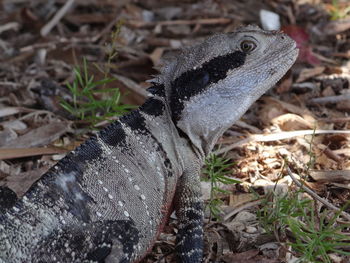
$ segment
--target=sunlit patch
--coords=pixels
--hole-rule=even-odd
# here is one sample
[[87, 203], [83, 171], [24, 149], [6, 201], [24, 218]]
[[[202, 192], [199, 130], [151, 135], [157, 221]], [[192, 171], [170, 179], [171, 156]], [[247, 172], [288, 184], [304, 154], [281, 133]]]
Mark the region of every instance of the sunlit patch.
[[62, 174], [56, 178], [56, 184], [62, 188], [65, 192], [68, 192], [69, 186], [68, 188], [68, 184], [72, 183], [76, 183], [76, 177], [74, 172], [70, 172], [66, 174]]

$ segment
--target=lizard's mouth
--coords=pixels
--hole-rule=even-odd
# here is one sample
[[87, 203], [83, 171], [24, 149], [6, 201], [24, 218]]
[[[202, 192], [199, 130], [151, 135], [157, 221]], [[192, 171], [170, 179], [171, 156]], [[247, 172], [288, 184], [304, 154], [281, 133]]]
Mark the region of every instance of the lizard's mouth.
[[276, 62], [277, 66], [283, 66], [284, 63], [284, 66], [291, 66], [296, 60], [298, 56], [299, 52], [299, 48], [297, 48], [295, 42], [294, 42], [292, 47], [288, 48], [290, 49], [286, 51], [281, 54], [276, 58]]
[[294, 63], [298, 56], [299, 52], [299, 48], [296, 47], [296, 43], [295, 45], [291, 51], [290, 54], [291, 52], [290, 57], [292, 58], [293, 62]]
[[294, 63], [298, 56], [299, 50], [295, 41], [288, 36], [284, 34], [283, 35], [282, 39], [283, 43], [281, 42], [281, 38], [277, 38], [276, 41], [277, 41], [276, 46], [281, 46], [271, 54], [272, 56], [276, 53], [276, 60], [277, 64], [281, 63], [285, 63], [289, 65], [291, 65]]

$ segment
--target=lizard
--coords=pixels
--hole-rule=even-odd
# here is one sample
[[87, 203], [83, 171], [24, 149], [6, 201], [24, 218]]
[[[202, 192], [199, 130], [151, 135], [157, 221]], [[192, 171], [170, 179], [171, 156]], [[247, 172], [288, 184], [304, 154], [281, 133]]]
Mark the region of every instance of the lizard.
[[192, 263], [201, 262], [203, 255], [203, 207], [199, 175], [205, 159], [210, 153], [219, 137], [242, 116], [253, 103], [285, 74], [296, 60], [298, 53], [295, 42], [284, 33], [275, 31], [265, 31], [256, 26], [249, 25], [230, 33], [215, 34], [201, 43], [183, 49], [180, 55], [165, 63], [158, 76], [151, 80], [153, 86], [148, 89], [150, 95], [143, 105], [117, 120], [93, 136], [61, 160], [31, 186], [24, 196], [0, 214], [0, 262], [13, 263], [24, 262], [139, 262], [151, 250], [170, 214], [175, 210], [178, 222], [178, 231], [176, 239], [177, 262]]

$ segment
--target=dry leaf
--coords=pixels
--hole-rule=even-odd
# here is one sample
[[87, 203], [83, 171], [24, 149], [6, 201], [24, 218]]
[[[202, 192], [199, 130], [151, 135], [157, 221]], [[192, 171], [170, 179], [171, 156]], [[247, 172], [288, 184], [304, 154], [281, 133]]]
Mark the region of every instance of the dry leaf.
[[11, 189], [20, 197], [28, 190], [30, 186], [42, 176], [47, 171], [49, 167], [47, 166], [48, 167], [43, 167], [39, 169], [34, 170], [22, 173], [15, 174], [11, 174], [4, 179], [6, 180], [0, 181], [0, 185], [5, 185], [9, 187]]
[[53, 122], [33, 130], [21, 136], [14, 140], [8, 142], [1, 146], [3, 148], [27, 148], [44, 146], [56, 140], [65, 133], [70, 130], [70, 122]]
[[279, 126], [281, 130], [286, 131], [301, 130], [314, 129], [315, 127], [315, 122], [311, 122], [306, 120], [298, 115], [290, 113], [286, 114], [284, 114], [275, 118], [271, 119], [271, 123]]
[[297, 83], [302, 82], [312, 77], [319, 75], [324, 72], [325, 68], [324, 66], [317, 66], [319, 67], [310, 68], [306, 68], [301, 71], [299, 76], [297, 80], [296, 81]]

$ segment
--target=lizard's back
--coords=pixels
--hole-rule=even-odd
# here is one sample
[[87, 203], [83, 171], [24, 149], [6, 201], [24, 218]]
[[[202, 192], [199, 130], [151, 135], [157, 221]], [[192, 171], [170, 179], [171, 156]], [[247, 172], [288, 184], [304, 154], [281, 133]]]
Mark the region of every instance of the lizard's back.
[[172, 128], [169, 124], [163, 102], [159, 99], [151, 98], [139, 109], [123, 117], [90, 139], [66, 157], [31, 188], [24, 198], [2, 216], [5, 220], [0, 217], [0, 255], [7, 262], [55, 262], [55, 260], [62, 262], [79, 262], [84, 260], [99, 261], [109, 256], [110, 262], [128, 262], [148, 250], [157, 237], [166, 218], [170, 207], [164, 207], [164, 204], [170, 204], [174, 194], [177, 177], [181, 172], [174, 147], [168, 144], [175, 144], [172, 134]]

